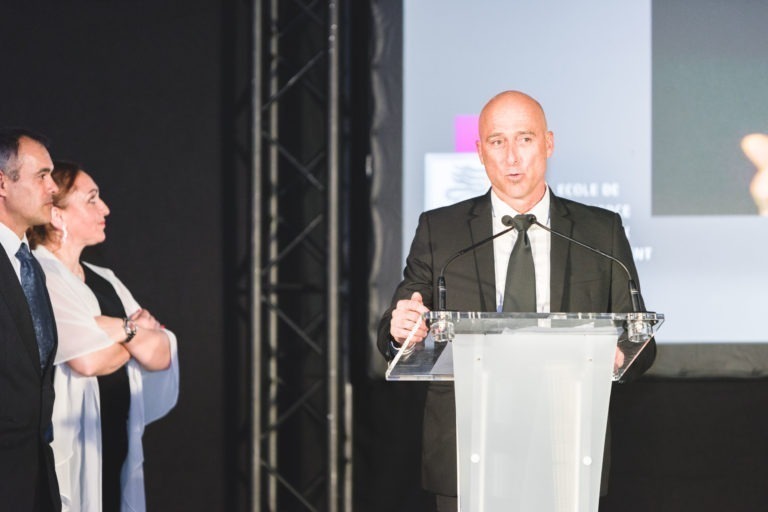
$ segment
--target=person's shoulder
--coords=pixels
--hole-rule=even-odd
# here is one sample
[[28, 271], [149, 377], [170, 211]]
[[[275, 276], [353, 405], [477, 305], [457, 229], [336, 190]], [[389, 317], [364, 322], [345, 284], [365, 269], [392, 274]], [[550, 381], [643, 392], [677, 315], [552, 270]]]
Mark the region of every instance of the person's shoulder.
[[457, 217], [465, 217], [471, 214], [475, 214], [487, 209], [490, 213], [490, 192], [482, 195], [474, 197], [449, 205], [425, 211], [422, 215], [432, 219], [440, 220], [443, 219], [449, 219]]
[[607, 222], [613, 222], [618, 215], [616, 212], [600, 207], [583, 203], [576, 201], [551, 195], [553, 206], [557, 211], [559, 209], [576, 218], [581, 218]]
[[63, 275], [66, 270], [64, 266], [48, 249], [43, 246], [39, 246], [32, 251], [35, 258], [43, 269], [47, 276], [52, 275]]

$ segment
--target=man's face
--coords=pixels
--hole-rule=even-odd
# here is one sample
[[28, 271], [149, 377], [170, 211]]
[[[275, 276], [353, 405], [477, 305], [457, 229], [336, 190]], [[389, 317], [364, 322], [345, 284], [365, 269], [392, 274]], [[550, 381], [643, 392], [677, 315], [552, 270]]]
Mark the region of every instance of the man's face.
[[10, 175], [11, 169], [4, 169], [0, 176], [0, 194], [4, 199], [6, 217], [11, 225], [7, 226], [20, 235], [31, 226], [49, 223], [51, 219], [52, 196], [58, 189], [50, 175], [53, 165], [49, 153], [42, 144], [23, 136], [19, 142], [17, 158], [8, 164], [18, 169], [18, 179], [13, 180]]
[[481, 114], [479, 124], [479, 134], [480, 138], [477, 142], [477, 151], [495, 192], [505, 202], [520, 213], [525, 213], [541, 199], [546, 189], [545, 179], [547, 160], [552, 153], [554, 145], [552, 132], [547, 131], [545, 117], [537, 103], [527, 96], [517, 93], [506, 93], [491, 100]]

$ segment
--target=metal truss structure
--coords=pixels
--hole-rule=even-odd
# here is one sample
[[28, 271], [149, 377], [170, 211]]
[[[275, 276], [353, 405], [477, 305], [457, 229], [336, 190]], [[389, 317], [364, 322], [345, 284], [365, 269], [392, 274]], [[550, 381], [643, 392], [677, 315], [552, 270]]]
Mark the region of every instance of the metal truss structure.
[[241, 390], [229, 399], [228, 466], [238, 468], [228, 490], [228, 510], [277, 511], [351, 511], [351, 430], [348, 373], [341, 356], [345, 349], [346, 277], [343, 270], [344, 198], [340, 157], [339, 17], [335, 0], [237, 0], [227, 3], [222, 24], [224, 74], [222, 123], [232, 127], [224, 146], [224, 222], [234, 224], [238, 234], [235, 240], [224, 240], [230, 266], [225, 301], [230, 316], [227, 327], [229, 389]]

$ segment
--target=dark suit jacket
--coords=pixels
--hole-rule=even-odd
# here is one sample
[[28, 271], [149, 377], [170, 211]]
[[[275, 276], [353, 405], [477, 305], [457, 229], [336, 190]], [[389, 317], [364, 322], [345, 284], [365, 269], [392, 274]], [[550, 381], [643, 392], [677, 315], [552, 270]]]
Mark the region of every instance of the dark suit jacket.
[[[392, 310], [398, 300], [409, 298], [415, 290], [421, 293], [426, 306], [432, 309], [436, 301], [437, 279], [444, 263], [457, 252], [492, 235], [492, 208], [489, 194], [421, 214], [402, 280], [395, 292], [391, 307], [384, 315], [379, 326], [378, 347], [387, 358], [391, 358], [389, 330]], [[551, 301], [550, 312], [632, 312], [626, 275], [621, 267], [607, 259], [553, 235], [551, 239]], [[434, 383], [429, 385], [425, 407], [422, 462], [423, 486], [433, 493], [452, 496], [456, 495], [455, 402], [452, 383]], [[550, 225], [552, 229], [610, 254], [626, 264], [637, 283], [637, 277], [630, 247], [619, 215], [606, 210], [559, 198], [550, 192]], [[489, 243], [456, 259], [446, 271], [447, 295], [447, 309], [459, 311], [496, 311], [496, 304], [493, 244]], [[643, 373], [652, 363], [655, 356], [655, 345], [649, 344], [624, 377], [629, 380]], [[604, 484], [608, 465], [604, 464]]]
[[61, 510], [61, 505], [52, 452], [49, 438], [54, 397], [53, 382], [53, 360], [55, 348], [46, 366], [41, 370], [39, 353], [32, 320], [27, 302], [17, 276], [4, 250], [0, 246], [0, 509], [24, 511], [41, 510]]

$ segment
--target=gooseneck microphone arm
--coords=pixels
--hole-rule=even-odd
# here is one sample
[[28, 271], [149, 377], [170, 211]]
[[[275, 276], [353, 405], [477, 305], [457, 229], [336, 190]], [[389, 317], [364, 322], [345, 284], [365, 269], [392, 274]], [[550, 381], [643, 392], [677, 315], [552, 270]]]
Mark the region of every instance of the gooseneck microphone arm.
[[[572, 238], [568, 236], [553, 230], [538, 221], [535, 216], [527, 213], [526, 217], [528, 217], [531, 224], [535, 224], [549, 232], [570, 242], [618, 263], [627, 275], [628, 285], [633, 312], [641, 312], [640, 299], [640, 292], [636, 283], [628, 269], [624, 263], [615, 257], [604, 252]], [[509, 226], [511, 223], [514, 228], [512, 217], [506, 216], [501, 219], [503, 224]]]
[[[437, 285], [438, 289], [438, 306], [437, 311], [446, 311], [446, 298], [447, 292], [446, 283], [444, 275], [449, 264], [459, 257], [511, 231], [516, 228], [513, 223], [509, 228], [502, 231], [490, 237], [484, 239], [474, 244], [459, 251], [449, 258], [443, 266], [438, 277]], [[502, 220], [502, 223], [507, 226], [510, 226], [505, 220], [509, 216], [505, 216]]]

